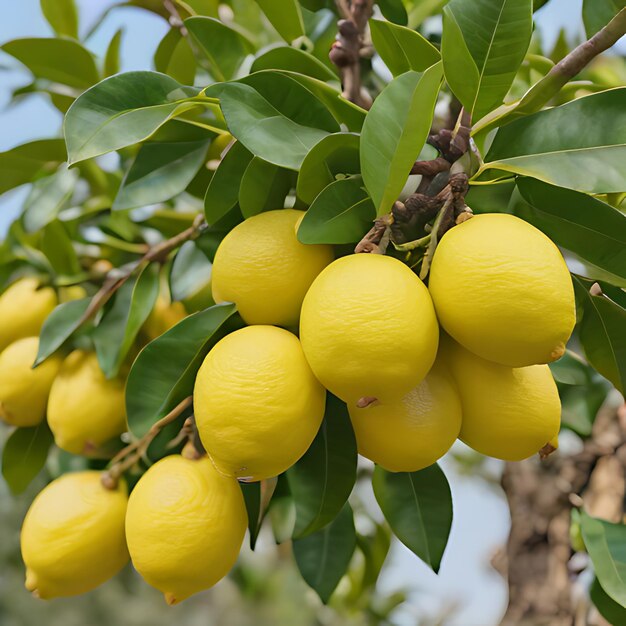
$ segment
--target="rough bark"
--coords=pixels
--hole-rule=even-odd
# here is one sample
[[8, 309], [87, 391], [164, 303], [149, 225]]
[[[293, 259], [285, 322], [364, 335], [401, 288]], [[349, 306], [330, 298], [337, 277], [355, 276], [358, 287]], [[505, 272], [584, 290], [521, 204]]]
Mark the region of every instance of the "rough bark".
[[598, 414], [591, 437], [585, 441], [581, 451], [571, 456], [555, 453], [546, 460], [530, 459], [521, 463], [507, 463], [501, 482], [511, 510], [511, 531], [506, 547], [493, 557], [493, 566], [507, 578], [509, 586], [509, 606], [502, 622], [502, 626], [576, 626], [584, 624], [607, 624], [591, 608], [576, 579], [580, 571], [573, 556], [569, 538], [570, 513], [573, 506], [582, 504], [590, 515], [615, 522], [622, 520], [625, 490], [626, 454], [626, 413], [623, 406], [618, 410], [614, 404], [606, 404]]

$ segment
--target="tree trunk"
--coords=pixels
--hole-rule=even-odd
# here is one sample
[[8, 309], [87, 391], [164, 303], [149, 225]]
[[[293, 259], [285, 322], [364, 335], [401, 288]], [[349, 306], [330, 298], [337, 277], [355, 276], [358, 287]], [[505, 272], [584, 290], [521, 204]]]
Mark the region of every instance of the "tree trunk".
[[598, 614], [590, 608], [586, 591], [577, 581], [577, 576], [589, 562], [582, 554], [574, 558], [569, 536], [570, 512], [574, 505], [580, 506], [584, 500], [585, 509], [590, 515], [615, 522], [622, 521], [625, 490], [626, 453], [626, 409], [607, 402], [597, 416], [591, 436], [584, 443], [583, 450], [571, 456], [555, 453], [543, 461], [532, 459], [519, 463], [507, 463], [501, 482], [511, 510], [511, 530], [507, 544], [493, 559], [493, 566], [507, 578], [509, 586], [509, 605], [502, 622], [502, 626], [582, 626], [588, 624], [606, 624]]

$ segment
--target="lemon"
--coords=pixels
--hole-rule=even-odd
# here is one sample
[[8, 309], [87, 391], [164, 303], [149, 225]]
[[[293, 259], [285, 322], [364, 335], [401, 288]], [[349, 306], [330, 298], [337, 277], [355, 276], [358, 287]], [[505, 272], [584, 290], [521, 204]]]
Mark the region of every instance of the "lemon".
[[228, 335], [217, 343], [208, 354], [197, 375], [194, 391], [194, 405], [197, 428], [204, 447], [220, 472], [245, 480], [260, 480], [280, 474], [296, 462], [307, 450], [321, 425], [325, 406], [325, 391], [316, 379], [307, 363], [298, 338], [286, 330], [271, 326], [260, 325], [243, 328]]
[[118, 378], [107, 380], [101, 370], [95, 353], [76, 350], [66, 357], [51, 387], [48, 404], [48, 422], [56, 443], [59, 447], [71, 453], [87, 455], [97, 454], [99, 446], [126, 431], [126, 421], [124, 387], [124, 381]]
[[131, 493], [126, 520], [127, 541], [133, 565], [148, 583], [163, 592], [168, 604], [173, 605], [200, 591], [209, 588], [225, 576], [235, 563], [247, 528], [247, 513], [240, 488], [235, 480], [219, 474], [208, 459], [190, 460], [177, 454], [160, 460], [143, 475]]
[[302, 301], [309, 287], [318, 273], [333, 260], [332, 246], [323, 245], [304, 245], [297, 240], [296, 225], [305, 213], [292, 209], [283, 209], [259, 214], [248, 219], [234, 228], [221, 242], [216, 253], [212, 270], [212, 291], [215, 302], [234, 301], [243, 319], [249, 324], [266, 324], [282, 326], [294, 326], [298, 322]]
[[575, 324], [575, 305], [573, 287], [567, 267], [558, 249], [551, 240], [533, 226], [518, 218], [507, 214], [482, 214], [449, 230], [438, 245], [432, 262], [429, 287], [440, 323], [451, 336], [468, 349], [486, 359], [513, 367], [552, 362], [562, 356]]
[[423, 381], [402, 398], [385, 404], [376, 403], [365, 408], [348, 407], [357, 441], [359, 453], [386, 469], [395, 472], [413, 472], [432, 465], [448, 451], [458, 436], [461, 425], [461, 405], [457, 390], [448, 372], [437, 362]]
[[0, 418], [12, 425], [22, 427], [37, 425], [44, 419], [49, 392], [54, 379], [57, 374], [61, 364], [61, 357], [52, 355], [35, 369], [31, 367], [37, 356], [39, 341], [38, 337], [26, 337], [18, 340], [11, 344], [0, 353]]
[[187, 316], [186, 310], [184, 306], [181, 302], [171, 302], [166, 298], [159, 296], [152, 311], [144, 324], [143, 329], [150, 340], [155, 339], [171, 328]]
[[438, 343], [438, 326], [432, 303], [426, 287], [408, 267], [395, 258], [374, 254], [359, 254], [340, 258], [327, 267], [316, 279], [307, 294], [302, 307], [300, 330], [300, 337], [306, 357], [314, 373], [324, 386], [351, 406], [361, 398], [375, 398], [383, 402], [399, 399], [421, 382], [434, 362]]
[[126, 486], [123, 482], [114, 490], [105, 489], [100, 482], [101, 473], [93, 470], [66, 474], [52, 482], [40, 492], [33, 502], [24, 520], [21, 535], [21, 550], [26, 569], [26, 588], [42, 599], [76, 595], [90, 591], [116, 574], [127, 562], [129, 557], [126, 545], [124, 525], [128, 498]]
[[53, 289], [49, 287], [38, 288], [40, 283], [34, 278], [23, 278], [10, 285], [0, 297], [0, 351], [4, 350], [9, 344], [18, 339], [25, 337], [38, 335], [40, 331], [44, 321], [57, 304], [57, 297]]
[[77, 285], [69, 285], [71, 286], [63, 287], [59, 288], [59, 302], [68, 302], [81, 299], [88, 297], [88, 294], [84, 287]]
[[536, 365], [513, 369], [478, 357], [447, 337], [443, 346], [443, 356], [452, 373], [460, 395], [463, 416], [460, 439], [480, 453], [507, 461], [518, 461], [537, 454], [548, 442], [557, 447], [556, 437], [560, 426], [561, 405], [556, 385], [548, 365]]

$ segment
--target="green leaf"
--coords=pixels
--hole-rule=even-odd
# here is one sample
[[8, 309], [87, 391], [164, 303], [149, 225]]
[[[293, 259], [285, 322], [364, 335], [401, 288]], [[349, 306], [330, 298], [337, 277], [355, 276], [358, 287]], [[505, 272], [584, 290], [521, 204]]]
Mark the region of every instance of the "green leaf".
[[302, 243], [311, 244], [316, 243], [339, 244], [345, 244], [359, 241], [372, 225], [376, 215], [376, 209], [369, 196], [362, 186], [362, 181], [360, 177], [353, 177], [332, 182], [317, 196], [306, 213], [298, 229], [298, 238]]
[[406, 182], [412, 166], [419, 154], [430, 130], [434, 109], [442, 78], [442, 67], [439, 62], [421, 74], [411, 71], [400, 76], [389, 83], [375, 101], [366, 118], [361, 137], [360, 156], [363, 180], [377, 208], [377, 214], [382, 215], [389, 212]]
[[253, 156], [241, 143], [236, 142], [228, 150], [220, 163], [209, 184], [204, 201], [204, 208], [206, 220], [210, 224], [214, 224], [223, 217], [237, 204], [241, 180]]
[[137, 278], [126, 281], [115, 294], [112, 306], [108, 308], [92, 335], [100, 367], [107, 378], [115, 378], [119, 373], [120, 369], [129, 353], [140, 330], [155, 305], [159, 292], [159, 283], [158, 268], [153, 265], [148, 265], [141, 272]]
[[451, 0], [444, 8], [442, 55], [446, 79], [451, 89], [475, 121], [502, 103], [527, 52], [532, 32], [532, 0]]
[[178, 28], [172, 28], [165, 36], [159, 44], [155, 53], [154, 60], [156, 70], [170, 76], [182, 84], [193, 85], [195, 79], [196, 69], [196, 63], [194, 54], [187, 39], [183, 36]]
[[228, 83], [220, 86], [220, 104], [230, 132], [251, 152], [269, 162], [288, 169], [298, 170], [308, 151], [328, 133], [319, 129], [299, 124], [284, 116], [253, 88], [242, 83]]
[[44, 79], [79, 89], [84, 89], [97, 83], [100, 77], [93, 55], [78, 42], [70, 39], [52, 38], [24, 38], [10, 41], [2, 45], [1, 49], [14, 57], [29, 69], [36, 78]]
[[208, 59], [211, 67], [211, 71], [215, 78], [220, 81], [228, 80], [233, 78], [245, 57], [253, 51], [253, 44], [244, 35], [216, 19], [208, 17], [192, 17], [184, 21], [185, 25]]
[[347, 502], [334, 521], [318, 532], [293, 541], [293, 550], [297, 565], [304, 580], [316, 591], [323, 603], [327, 603], [342, 577], [346, 573], [356, 546], [356, 535], [352, 510]]
[[318, 531], [335, 519], [346, 503], [356, 480], [357, 458], [356, 442], [346, 405], [332, 394], [328, 393], [324, 420], [316, 437], [305, 455], [291, 468], [287, 471], [287, 478], [296, 509], [296, 520], [293, 537], [300, 538]]
[[588, 437], [591, 433], [595, 419], [611, 388], [611, 384], [597, 373], [592, 380], [584, 386], [559, 385], [562, 409], [561, 418], [561, 424], [583, 437]]
[[34, 364], [35, 366], [41, 363], [58, 349], [78, 328], [83, 316], [87, 310], [92, 298], [84, 298], [59, 304], [46, 319], [42, 327], [40, 337], [38, 354]]
[[[391, 22], [394, 22], [405, 26], [408, 22], [408, 14], [402, 0], [378, 0], [377, 3], [380, 10], [384, 17]], [[378, 49], [375, 43], [375, 47]]]
[[38, 231], [56, 218], [72, 197], [78, 177], [77, 172], [62, 166], [55, 174], [37, 181], [33, 185], [29, 194], [24, 202], [23, 215], [23, 222], [25, 230], [30, 233]]
[[15, 495], [23, 493], [31, 482], [43, 468], [47, 460], [49, 449], [53, 442], [53, 436], [45, 421], [34, 427], [18, 428], [13, 431], [6, 441], [2, 453], [2, 474], [11, 491]]
[[513, 195], [511, 202], [514, 214], [529, 222], [544, 232], [558, 245], [569, 250], [598, 267], [626, 279], [626, 216], [618, 210], [607, 204], [586, 194], [550, 185], [532, 178], [517, 178], [517, 187], [520, 192]]
[[307, 204], [311, 204], [319, 193], [340, 175], [343, 177], [360, 173], [359, 148], [360, 136], [353, 133], [335, 133], [324, 138], [311, 149], [303, 160], [299, 173], [297, 183], [297, 196]]
[[120, 49], [123, 32], [123, 28], [119, 28], [111, 39], [107, 48], [104, 61], [104, 78], [108, 77], [118, 73], [120, 70]]
[[600, 613], [607, 621], [610, 624], [616, 625], [621, 624], [626, 624], [626, 608], [616, 602], [604, 591], [597, 578], [595, 578], [590, 590], [590, 596], [593, 603]]
[[41, 250], [44, 253], [57, 276], [72, 276], [80, 274], [82, 268], [70, 237], [63, 223], [55, 219], [44, 228], [41, 243]]
[[173, 261], [170, 272], [169, 280], [171, 296], [174, 301], [179, 301], [184, 300], [198, 292], [198, 290], [207, 285], [211, 278], [212, 268], [211, 262], [194, 241], [187, 241], [182, 245]]
[[165, 416], [183, 400], [192, 394], [196, 374], [207, 353], [222, 337], [243, 325], [233, 304], [216, 305], [187, 317], [146, 346], [140, 353], [130, 370], [126, 390], [126, 405], [129, 428], [135, 436], [142, 437], [154, 423]]
[[284, 208], [285, 199], [291, 188], [294, 176], [292, 172], [267, 162], [255, 156], [250, 162], [242, 178], [239, 193], [239, 204], [242, 214], [246, 219], [264, 211]]
[[10, 150], [0, 153], [0, 194], [26, 183], [30, 182], [39, 177], [50, 174], [56, 170], [59, 164], [66, 160], [65, 142], [61, 139], [44, 139], [23, 144], [15, 147]]
[[125, 175], [112, 207], [114, 210], [135, 208], [166, 201], [183, 192], [196, 175], [204, 160], [210, 141], [206, 139], [200, 141], [172, 143], [168, 142], [158, 143], [149, 142], [142, 145], [133, 163]]
[[591, 517], [585, 512], [581, 510], [581, 529], [586, 548], [593, 563], [596, 576], [605, 593], [621, 606], [626, 608], [626, 524], [615, 524]]
[[467, 205], [472, 209], [475, 214], [500, 212], [505, 213], [510, 213], [509, 205], [512, 195], [516, 188], [515, 181], [512, 179], [501, 182], [487, 185], [471, 185], [465, 199]]
[[374, 494], [388, 523], [400, 541], [436, 572], [438, 572], [443, 554], [447, 543], [453, 516], [451, 494], [447, 480], [437, 463], [418, 472], [406, 473], [394, 473], [388, 472], [377, 466], [374, 473], [373, 482]]
[[585, 27], [587, 38], [590, 38], [612, 20], [618, 12], [626, 6], [626, 0], [583, 0], [582, 12], [582, 16]]
[[582, 313], [582, 318], [578, 320], [578, 334], [587, 359], [592, 366], [601, 374], [613, 383], [617, 389], [623, 393], [626, 388], [626, 334], [624, 330], [626, 326], [626, 310], [604, 295], [591, 295], [589, 288], [592, 282], [573, 275], [577, 303]]
[[499, 130], [476, 178], [483, 179], [482, 174], [491, 174], [487, 170], [497, 170], [494, 176], [502, 176], [502, 172], [525, 175], [556, 185], [590, 193], [622, 192], [626, 187], [626, 169], [620, 165], [626, 160], [626, 88], [618, 88], [582, 97], [563, 105], [515, 120]]
[[417, 32], [408, 28], [379, 20], [370, 20], [370, 25], [372, 40], [376, 50], [394, 76], [398, 76], [410, 70], [423, 71], [439, 61], [441, 57], [440, 53], [430, 42]]
[[78, 14], [74, 0], [40, 0], [41, 9], [44, 16], [53, 29], [58, 35], [65, 36], [76, 39], [78, 38]]
[[153, 72], [140, 71], [123, 73], [107, 78], [78, 97], [67, 112], [64, 123], [64, 132], [71, 164], [134, 144], [148, 138], [167, 121], [192, 106], [188, 100], [197, 94], [197, 89], [185, 87], [166, 75]]
[[560, 359], [549, 364], [550, 369], [556, 382], [572, 386], [573, 385], [581, 386], [586, 385], [590, 382], [593, 370], [589, 367], [581, 357], [567, 349], [566, 352]]
[[278, 33], [289, 43], [299, 37], [304, 36], [304, 25], [299, 3], [297, 0], [282, 0], [279, 4], [274, 0], [255, 0]]
[[278, 46], [268, 50], [257, 57], [252, 64], [250, 71], [251, 73], [259, 71], [277, 69], [301, 73], [323, 81], [337, 80], [337, 75], [329, 68], [313, 56], [302, 50], [288, 46]]
[[244, 499], [248, 516], [248, 528], [249, 532], [250, 548], [254, 550], [260, 528], [261, 514], [261, 482], [253, 483], [239, 483]]

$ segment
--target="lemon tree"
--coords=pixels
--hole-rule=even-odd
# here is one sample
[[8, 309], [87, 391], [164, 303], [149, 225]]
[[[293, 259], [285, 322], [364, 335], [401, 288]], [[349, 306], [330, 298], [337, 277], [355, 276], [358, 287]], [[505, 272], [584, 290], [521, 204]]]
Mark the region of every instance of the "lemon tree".
[[[613, 474], [615, 489], [604, 499], [597, 494], [599, 470], [624, 467], [623, 395], [626, 385], [626, 81], [623, 59], [609, 50], [626, 33], [626, 10], [619, 0], [584, 0], [582, 15], [588, 40], [570, 50], [562, 39], [549, 51], [534, 30], [535, 12], [547, 3], [535, 0], [283, 0], [168, 1], [122, 3], [161, 17], [169, 26], [149, 69], [120, 73], [120, 31], [100, 59], [91, 50], [73, 2], [40, 2], [55, 37], [3, 41], [2, 52], [31, 78], [13, 98], [44, 94], [63, 116], [62, 135], [31, 141], [0, 154], [0, 194], [27, 184], [28, 196], [0, 245], [0, 396], [2, 475], [16, 495], [40, 474], [51, 479], [27, 514], [20, 539], [28, 590], [42, 599], [86, 593], [114, 575], [128, 562], [172, 605], [215, 584], [233, 568], [246, 536], [253, 551], [262, 528], [288, 547], [305, 582], [340, 614], [361, 611], [387, 624], [399, 600], [380, 596], [376, 584], [393, 535], [436, 573], [443, 566], [455, 508], [444, 469], [455, 463], [480, 477], [485, 456], [505, 461], [502, 483], [513, 513], [508, 564], [510, 623], [560, 623], [556, 617], [580, 615], [580, 598], [612, 621], [626, 612], [626, 581], [623, 477]], [[570, 556], [581, 552], [584, 571], [574, 594]]]

